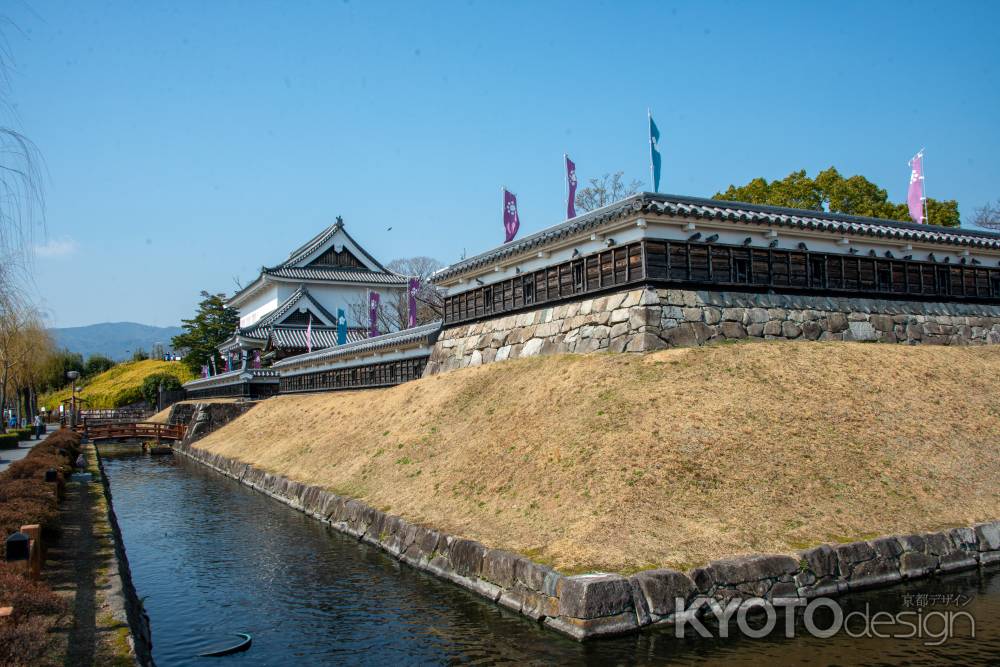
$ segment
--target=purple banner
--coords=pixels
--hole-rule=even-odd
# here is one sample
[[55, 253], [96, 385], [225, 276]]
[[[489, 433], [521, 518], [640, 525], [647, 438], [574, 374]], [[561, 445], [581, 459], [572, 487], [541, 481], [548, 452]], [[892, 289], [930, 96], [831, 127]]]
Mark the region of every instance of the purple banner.
[[565, 156], [568, 189], [567, 212], [567, 220], [576, 217], [575, 206], [575, 198], [577, 186], [577, 180], [575, 164], [567, 156]]
[[912, 158], [909, 163], [911, 170], [907, 201], [910, 215], [914, 222], [920, 224], [925, 222], [924, 209], [924, 180], [922, 164], [923, 156], [922, 149], [917, 155]]
[[420, 278], [410, 278], [408, 285], [408, 328], [412, 328], [416, 326], [417, 320], [416, 311], [417, 313], [417, 296], [420, 286]]
[[254, 350], [253, 359], [252, 365], [254, 369], [261, 369], [261, 354], [260, 350]]
[[378, 292], [370, 292], [369, 297], [370, 332], [369, 333], [370, 337], [374, 337], [379, 335], [378, 320], [378, 315], [380, 296]]
[[503, 221], [505, 232], [505, 243], [512, 241], [515, 237], [519, 228], [519, 216], [518, 216], [516, 195], [508, 191], [504, 188], [503, 193], [504, 200], [503, 205]]

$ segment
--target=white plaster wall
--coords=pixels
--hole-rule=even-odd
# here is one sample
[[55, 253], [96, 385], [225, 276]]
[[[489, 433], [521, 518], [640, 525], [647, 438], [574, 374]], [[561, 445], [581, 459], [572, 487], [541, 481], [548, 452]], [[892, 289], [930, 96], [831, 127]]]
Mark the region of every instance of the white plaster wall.
[[[448, 280], [441, 285], [450, 294], [460, 293], [477, 286], [476, 277], [485, 284], [492, 284], [515, 276], [517, 267], [523, 272], [529, 272], [571, 260], [575, 248], [584, 256], [608, 248], [607, 239], [612, 238], [618, 246], [644, 238], [682, 241], [700, 231], [700, 241], [714, 234], [719, 234], [718, 244], [741, 245], [748, 236], [753, 239], [752, 245], [758, 248], [765, 247], [776, 238], [780, 249], [797, 249], [799, 242], [805, 242], [809, 250], [843, 254], [848, 255], [850, 248], [855, 248], [860, 256], [867, 256], [870, 250], [875, 250], [878, 256], [884, 258], [886, 251], [890, 251], [897, 259], [912, 253], [915, 260], [926, 260], [928, 253], [934, 253], [939, 262], [950, 256], [952, 263], [957, 263], [963, 255], [965, 248], [931, 243], [915, 243], [862, 236], [850, 236], [848, 244], [838, 243], [843, 236], [824, 231], [800, 230], [727, 222], [664, 218], [634, 217], [624, 221], [619, 221], [587, 235], [583, 235], [559, 244], [546, 247], [544, 251], [527, 254], [501, 265], [482, 267], [459, 282], [457, 278]], [[1000, 257], [1000, 252], [969, 249], [967, 257], [977, 259], [985, 266], [996, 267]]]

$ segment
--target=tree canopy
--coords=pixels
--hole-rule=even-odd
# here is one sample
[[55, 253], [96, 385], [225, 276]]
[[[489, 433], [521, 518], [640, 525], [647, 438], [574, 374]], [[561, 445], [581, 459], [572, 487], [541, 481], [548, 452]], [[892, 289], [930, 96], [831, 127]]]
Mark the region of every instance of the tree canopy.
[[217, 346], [231, 336], [239, 324], [239, 315], [237, 311], [225, 305], [226, 298], [224, 293], [212, 294], [202, 290], [197, 312], [194, 318], [182, 320], [182, 327], [186, 332], [172, 338], [172, 344], [175, 350], [187, 350], [181, 361], [195, 373], [200, 372], [201, 366], [210, 363], [209, 360], [216, 354]]
[[[903, 221], [911, 221], [906, 203], [894, 203], [889, 201], [887, 191], [859, 174], [844, 178], [834, 166], [818, 173], [815, 178], [810, 178], [804, 170], [793, 172], [783, 179], [770, 181], [759, 177], [742, 186], [731, 185], [723, 192], [716, 193], [713, 198], [757, 204], [839, 213]], [[928, 198], [927, 203], [929, 223], [937, 225], [956, 226], [960, 224], [957, 200], [937, 200]]]
[[589, 178], [589, 185], [577, 191], [575, 199], [575, 207], [581, 211], [590, 211], [621, 200], [639, 192], [642, 186], [641, 181], [633, 180], [626, 185], [622, 180], [624, 172], [620, 171], [612, 174], [607, 173], [598, 178]]

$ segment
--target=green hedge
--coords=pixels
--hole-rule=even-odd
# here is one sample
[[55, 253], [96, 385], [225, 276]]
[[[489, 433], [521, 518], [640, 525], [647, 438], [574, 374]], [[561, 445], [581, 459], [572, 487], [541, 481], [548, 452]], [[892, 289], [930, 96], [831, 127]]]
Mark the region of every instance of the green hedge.
[[17, 432], [9, 432], [11, 433], [0, 434], [0, 449], [10, 449], [17, 448], [20, 438]]
[[31, 428], [19, 428], [14, 430], [18, 435], [20, 440], [27, 440], [31, 439], [34, 434], [34, 430]]

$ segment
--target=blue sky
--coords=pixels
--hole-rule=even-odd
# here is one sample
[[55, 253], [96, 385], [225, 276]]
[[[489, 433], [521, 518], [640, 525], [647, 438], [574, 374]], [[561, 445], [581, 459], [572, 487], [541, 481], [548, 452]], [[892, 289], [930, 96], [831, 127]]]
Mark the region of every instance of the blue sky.
[[1000, 198], [1000, 42], [1000, 3], [558, 2], [204, 2], [22, 2], [3, 10], [20, 31], [6, 31], [15, 66], [9, 77], [22, 131], [36, 142], [47, 164], [45, 233], [39, 235], [34, 284], [54, 326], [123, 320], [169, 326], [192, 313], [200, 290], [232, 291], [234, 275], [246, 282], [342, 214], [352, 235], [381, 260], [427, 254], [447, 263], [502, 242], [500, 185], [518, 193], [523, 235], [561, 221], [565, 208], [561, 154], [573, 156], [581, 179], [615, 170], [648, 181], [647, 107], [651, 107], [661, 131], [665, 167], [661, 191], [704, 196], [757, 176], [780, 177], [802, 167], [813, 173], [832, 164], [846, 174], [862, 173], [903, 200], [911, 155], [925, 145], [928, 196], [957, 199], [964, 219], [985, 202]]

